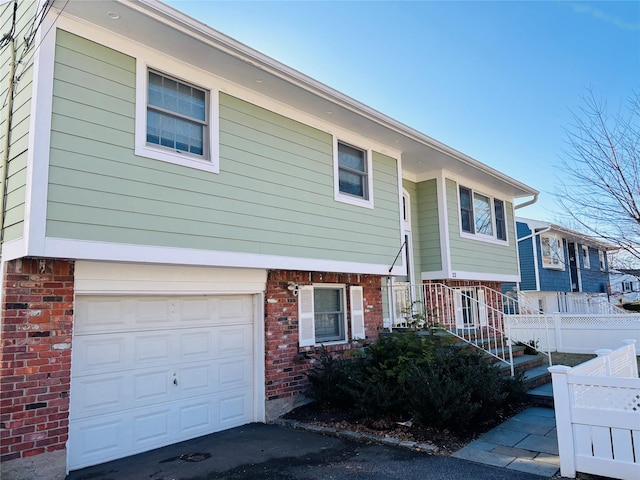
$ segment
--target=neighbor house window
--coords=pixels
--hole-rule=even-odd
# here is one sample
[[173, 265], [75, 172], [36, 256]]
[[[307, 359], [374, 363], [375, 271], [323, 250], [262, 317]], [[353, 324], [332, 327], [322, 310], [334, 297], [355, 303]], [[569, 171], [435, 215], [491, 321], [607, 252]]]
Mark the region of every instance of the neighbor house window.
[[336, 141], [335, 147], [336, 153], [336, 199], [344, 202], [362, 206], [372, 207], [371, 156], [370, 151], [351, 145], [341, 141]]
[[582, 247], [583, 267], [585, 269], [590, 269], [590, 263], [589, 250], [588, 246], [583, 245]]
[[555, 269], [564, 269], [564, 258], [563, 243], [560, 237], [553, 235], [541, 235], [541, 240], [542, 262], [544, 268]]
[[633, 286], [631, 281], [624, 281], [623, 284], [623, 292], [632, 292], [633, 290]]
[[[308, 346], [335, 343], [346, 342], [348, 338], [347, 307], [347, 290], [345, 285], [339, 284], [315, 284], [298, 287], [298, 312], [299, 346]], [[351, 329], [350, 336], [353, 340], [366, 338], [364, 319], [364, 303], [363, 286], [349, 286], [349, 313]]]
[[206, 142], [208, 125], [207, 120], [207, 91], [198, 88], [153, 71], [148, 71], [147, 123], [147, 143], [160, 146], [173, 151], [186, 153], [202, 157], [206, 154]]
[[472, 191], [470, 188], [459, 186], [460, 211], [461, 229], [463, 233], [474, 234], [503, 241], [507, 241], [505, 214], [505, 206], [503, 201]]
[[173, 71], [179, 71], [182, 77], [193, 78], [193, 83], [173, 76], [154, 68], [149, 68], [142, 59], [138, 59], [136, 70], [136, 95], [135, 154], [140, 156], [216, 173], [219, 172], [218, 94], [210, 85], [210, 78], [198, 71], [185, 66], [171, 64], [171, 60], [166, 60]]
[[605, 252], [601, 250], [599, 250], [598, 253], [600, 270], [603, 271], [607, 270], [606, 269], [605, 256]]

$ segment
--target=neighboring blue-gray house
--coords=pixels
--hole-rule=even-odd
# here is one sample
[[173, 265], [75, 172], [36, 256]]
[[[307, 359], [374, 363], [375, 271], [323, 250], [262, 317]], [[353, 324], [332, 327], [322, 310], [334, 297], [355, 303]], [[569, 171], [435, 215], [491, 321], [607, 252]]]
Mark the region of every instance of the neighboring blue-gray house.
[[607, 253], [616, 247], [579, 232], [547, 222], [516, 217], [516, 223], [521, 280], [519, 284], [503, 284], [503, 291], [519, 290], [521, 299], [545, 312], [576, 312], [592, 309], [592, 305], [607, 300], [609, 280], [609, 267]]

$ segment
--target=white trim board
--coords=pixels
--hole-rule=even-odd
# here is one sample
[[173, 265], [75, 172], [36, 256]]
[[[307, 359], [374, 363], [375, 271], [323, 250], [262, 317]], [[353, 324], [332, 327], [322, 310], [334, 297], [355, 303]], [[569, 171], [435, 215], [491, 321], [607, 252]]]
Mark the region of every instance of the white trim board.
[[241, 269], [189, 266], [111, 262], [79, 261], [75, 265], [75, 293], [80, 295], [93, 294], [113, 295], [118, 294], [169, 294], [173, 295], [196, 294], [251, 294], [264, 292], [266, 288], [267, 271], [260, 269]]
[[[120, 262], [169, 264], [180, 265], [232, 267], [243, 268], [293, 270], [388, 275], [389, 264], [370, 264], [309, 258], [291, 257], [222, 251], [201, 250], [181, 248], [74, 240], [46, 237], [45, 246], [42, 256], [56, 258], [67, 258], [79, 260], [90, 260]], [[406, 275], [406, 268], [402, 265], [393, 267], [392, 275]]]

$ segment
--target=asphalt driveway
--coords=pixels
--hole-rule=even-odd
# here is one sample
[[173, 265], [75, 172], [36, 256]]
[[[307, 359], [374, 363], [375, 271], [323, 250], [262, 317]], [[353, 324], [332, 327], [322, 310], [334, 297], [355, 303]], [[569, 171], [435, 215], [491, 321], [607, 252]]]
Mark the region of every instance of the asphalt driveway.
[[208, 480], [212, 479], [319, 480], [365, 480], [414, 480], [434, 479], [443, 480], [482, 479], [505, 480], [541, 480], [541, 476], [479, 464], [456, 458], [431, 455], [388, 446], [370, 445], [353, 441], [275, 425], [250, 424], [245, 426], [210, 435], [118, 460], [72, 472], [66, 480]]

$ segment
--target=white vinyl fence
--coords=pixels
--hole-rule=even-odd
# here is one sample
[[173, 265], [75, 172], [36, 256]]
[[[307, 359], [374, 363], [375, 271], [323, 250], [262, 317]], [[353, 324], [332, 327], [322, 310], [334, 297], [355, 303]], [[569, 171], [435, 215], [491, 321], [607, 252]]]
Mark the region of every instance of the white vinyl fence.
[[615, 350], [597, 350], [598, 357], [572, 368], [564, 366], [549, 367], [552, 377], [561, 472], [563, 477], [575, 478], [577, 472], [600, 475], [623, 480], [640, 480], [640, 381], [636, 359], [635, 340], [624, 340], [625, 346]]
[[624, 339], [635, 339], [640, 345], [640, 314], [581, 314], [555, 313], [553, 314], [514, 315], [505, 315], [505, 333], [511, 340], [524, 343], [534, 342], [541, 352], [592, 353], [597, 349], [607, 348], [614, 349]]

